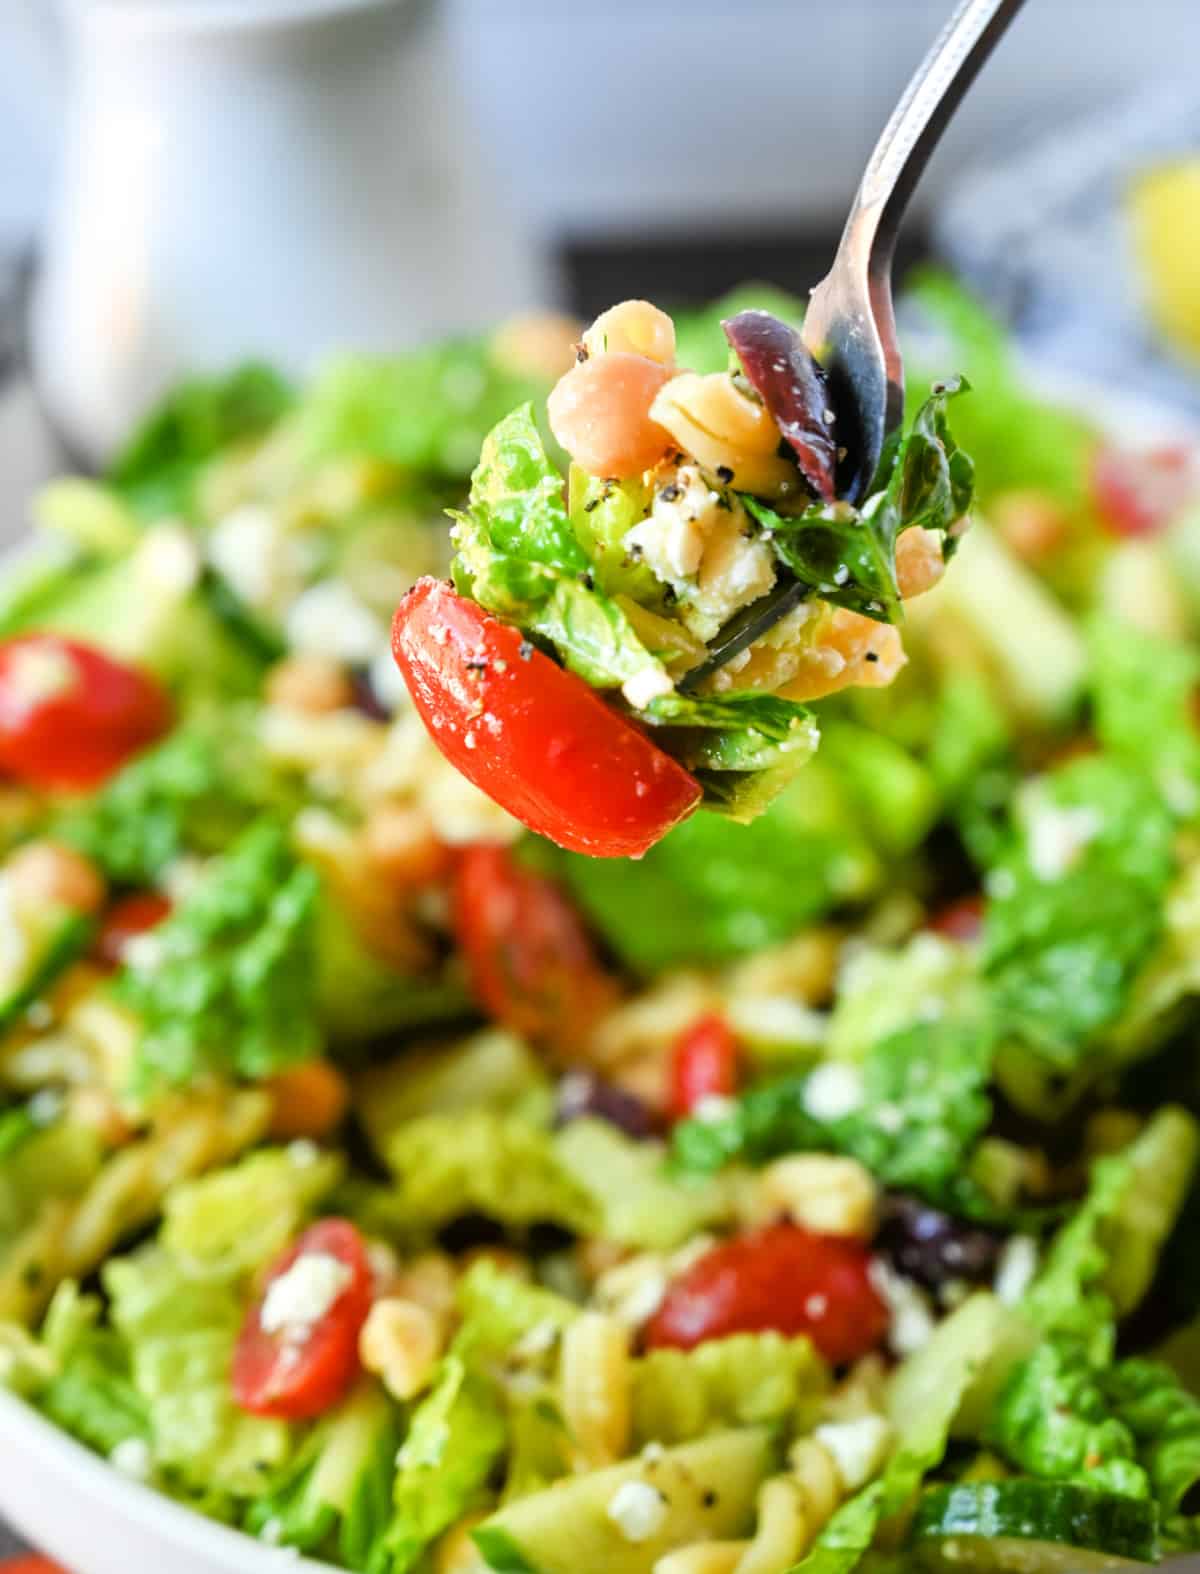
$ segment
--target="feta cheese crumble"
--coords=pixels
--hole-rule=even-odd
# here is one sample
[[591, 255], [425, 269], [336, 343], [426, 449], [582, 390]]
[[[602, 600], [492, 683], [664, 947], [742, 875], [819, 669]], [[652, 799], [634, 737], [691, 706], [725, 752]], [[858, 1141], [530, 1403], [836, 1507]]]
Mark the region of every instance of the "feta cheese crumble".
[[1026, 1235], [1014, 1235], [1005, 1243], [999, 1255], [994, 1282], [994, 1291], [1000, 1301], [1008, 1305], [1019, 1305], [1036, 1273], [1038, 1264], [1038, 1248], [1035, 1239]]
[[645, 709], [653, 700], [674, 691], [674, 684], [668, 674], [656, 664], [643, 668], [623, 683], [622, 693], [629, 704], [636, 709]]
[[260, 1315], [261, 1326], [266, 1333], [284, 1333], [288, 1338], [303, 1339], [315, 1324], [327, 1314], [351, 1283], [353, 1275], [349, 1267], [328, 1253], [310, 1252], [301, 1255], [285, 1273], [271, 1283], [264, 1299]]
[[832, 1456], [846, 1492], [855, 1492], [876, 1476], [883, 1467], [891, 1446], [892, 1432], [887, 1420], [877, 1415], [867, 1415], [857, 1419], [819, 1425], [815, 1428], [814, 1436]]
[[924, 1347], [934, 1332], [934, 1319], [928, 1298], [914, 1282], [894, 1272], [884, 1260], [875, 1257], [869, 1269], [871, 1282], [888, 1307], [890, 1315], [888, 1342], [893, 1353], [902, 1357], [914, 1353]]
[[149, 1443], [139, 1437], [129, 1437], [118, 1443], [109, 1454], [109, 1462], [117, 1471], [131, 1479], [139, 1481], [147, 1481], [153, 1472], [153, 1456]]
[[1083, 852], [1102, 830], [1104, 822], [1096, 810], [1086, 806], [1062, 807], [1041, 801], [1029, 814], [1026, 823], [1030, 864], [1037, 877], [1044, 882], [1050, 882], [1060, 878], [1074, 867]]
[[662, 1492], [650, 1484], [635, 1480], [622, 1483], [609, 1502], [606, 1511], [607, 1517], [615, 1524], [625, 1540], [635, 1544], [651, 1539], [663, 1528], [667, 1517], [668, 1505]]
[[817, 1066], [809, 1077], [804, 1090], [804, 1104], [808, 1113], [818, 1120], [837, 1120], [859, 1109], [864, 1102], [865, 1092], [861, 1073], [855, 1065], [834, 1061], [829, 1061]]

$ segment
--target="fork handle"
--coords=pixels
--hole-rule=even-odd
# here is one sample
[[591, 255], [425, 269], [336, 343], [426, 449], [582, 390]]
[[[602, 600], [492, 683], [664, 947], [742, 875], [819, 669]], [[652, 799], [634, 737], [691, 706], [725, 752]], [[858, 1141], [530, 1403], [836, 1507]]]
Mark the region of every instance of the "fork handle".
[[1025, 0], [962, 0], [911, 79], [879, 139], [866, 168], [848, 218], [842, 245], [870, 258], [869, 272], [889, 271], [900, 220], [928, 159], [970, 85]]

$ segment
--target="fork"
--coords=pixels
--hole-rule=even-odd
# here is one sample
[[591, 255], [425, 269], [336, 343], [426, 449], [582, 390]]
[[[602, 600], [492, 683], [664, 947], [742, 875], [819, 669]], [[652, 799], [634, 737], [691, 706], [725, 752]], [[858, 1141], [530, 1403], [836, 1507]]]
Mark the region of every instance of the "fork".
[[837, 494], [853, 503], [863, 500], [880, 463], [888, 439], [901, 425], [904, 397], [903, 371], [892, 301], [892, 263], [900, 221], [927, 162], [962, 98], [1025, 0], [962, 0], [912, 77], [873, 150], [854, 198], [831, 270], [812, 292], [802, 331], [803, 341], [828, 375], [845, 451]]
[[[874, 148], [853, 201], [830, 273], [813, 289], [802, 329], [803, 343], [825, 371], [838, 424], [840, 456], [836, 495], [854, 504], [864, 501], [880, 468], [887, 445], [897, 436], [903, 416], [904, 382], [892, 300], [892, 264], [899, 225], [910, 198], [937, 143], [965, 93], [1025, 0], [961, 0], [911, 79]], [[679, 687], [692, 692], [712, 673], [767, 632], [810, 592], [789, 578], [735, 616], [714, 636], [705, 660], [686, 674]]]

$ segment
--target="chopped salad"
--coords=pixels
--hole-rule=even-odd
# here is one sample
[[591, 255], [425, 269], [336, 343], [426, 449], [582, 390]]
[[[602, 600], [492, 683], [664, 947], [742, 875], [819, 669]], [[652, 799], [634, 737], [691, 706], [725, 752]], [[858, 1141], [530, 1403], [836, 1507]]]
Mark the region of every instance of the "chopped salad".
[[740, 311], [722, 322], [730, 365], [704, 373], [680, 368], [673, 319], [645, 301], [627, 301], [603, 313], [580, 339], [576, 364], [560, 378], [547, 400], [548, 428], [571, 461], [566, 487], [528, 405], [503, 419], [490, 433], [454, 532], [453, 588], [432, 578], [418, 582], [395, 615], [394, 650], [417, 707], [445, 756], [528, 827], [571, 850], [604, 856], [639, 856], [702, 803], [744, 822], [760, 814], [815, 751], [820, 731], [806, 702], [855, 686], [882, 687], [892, 683], [905, 659], [897, 628], [902, 601], [937, 584], [967, 522], [973, 486], [972, 462], [950, 436], [945, 408], [962, 383], [936, 384], [903, 437], [891, 444], [859, 508], [842, 495], [840, 424], [824, 374], [793, 326], [763, 309]]
[[[946, 278], [915, 286], [909, 454], [948, 504], [935, 514], [807, 501], [808, 462], [765, 448], [700, 545], [733, 520], [777, 584], [820, 582], [774, 647], [780, 683], [714, 669], [706, 693], [679, 692], [682, 667], [735, 607], [706, 600], [700, 575], [660, 576], [664, 491], [715, 464], [668, 428], [653, 488], [588, 475], [556, 395], [550, 419], [576, 463], [564, 504], [554, 446], [525, 409], [617, 353], [612, 340], [571, 369], [575, 326], [540, 319], [394, 361], [348, 360], [295, 390], [262, 367], [179, 390], [100, 481], [56, 481], [35, 503], [41, 543], [0, 585], [0, 1374], [11, 1390], [122, 1473], [271, 1545], [367, 1574], [827, 1574], [1128, 1568], [1200, 1548], [1200, 1078], [1200, 488], [1186, 448], [1138, 449], [1032, 391], [1002, 332]], [[735, 813], [686, 816], [637, 858], [598, 858], [533, 834], [442, 757], [390, 656], [390, 613], [416, 583], [442, 619], [490, 619], [513, 671], [540, 660], [678, 770]], [[889, 687], [812, 680], [808, 654], [845, 613], [894, 641], [889, 548], [820, 577], [885, 514], [891, 545], [919, 527], [953, 569], [904, 610], [905, 665]], [[677, 320], [674, 358], [733, 399], [723, 322], [766, 304], [781, 323], [799, 308], [757, 292]], [[734, 709], [812, 706], [800, 728], [731, 724]], [[964, 376], [950, 440], [935, 378]], [[958, 540], [970, 454], [978, 518]], [[626, 692], [640, 670], [665, 674], [669, 693]]]

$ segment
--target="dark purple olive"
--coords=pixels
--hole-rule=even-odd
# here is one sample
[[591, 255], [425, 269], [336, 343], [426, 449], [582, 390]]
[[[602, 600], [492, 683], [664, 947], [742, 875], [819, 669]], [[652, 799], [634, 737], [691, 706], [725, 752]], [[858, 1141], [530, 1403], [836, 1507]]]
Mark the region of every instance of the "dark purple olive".
[[555, 1124], [561, 1126], [585, 1116], [606, 1120], [631, 1137], [640, 1140], [651, 1138], [657, 1133], [654, 1113], [636, 1096], [588, 1071], [576, 1070], [565, 1074], [558, 1084]]
[[372, 720], [387, 722], [391, 720], [392, 712], [379, 697], [372, 682], [368, 671], [359, 669], [352, 672], [351, 679], [354, 696], [354, 708]]
[[722, 322], [727, 339], [738, 357], [744, 373], [795, 454], [801, 472], [818, 497], [827, 502], [834, 502], [837, 453], [833, 411], [824, 373], [795, 330], [768, 312], [750, 309]]
[[936, 1209], [909, 1195], [891, 1195], [885, 1201], [875, 1249], [887, 1258], [898, 1272], [935, 1292], [950, 1281], [989, 1282], [994, 1276], [1003, 1238], [992, 1232], [966, 1223]]

